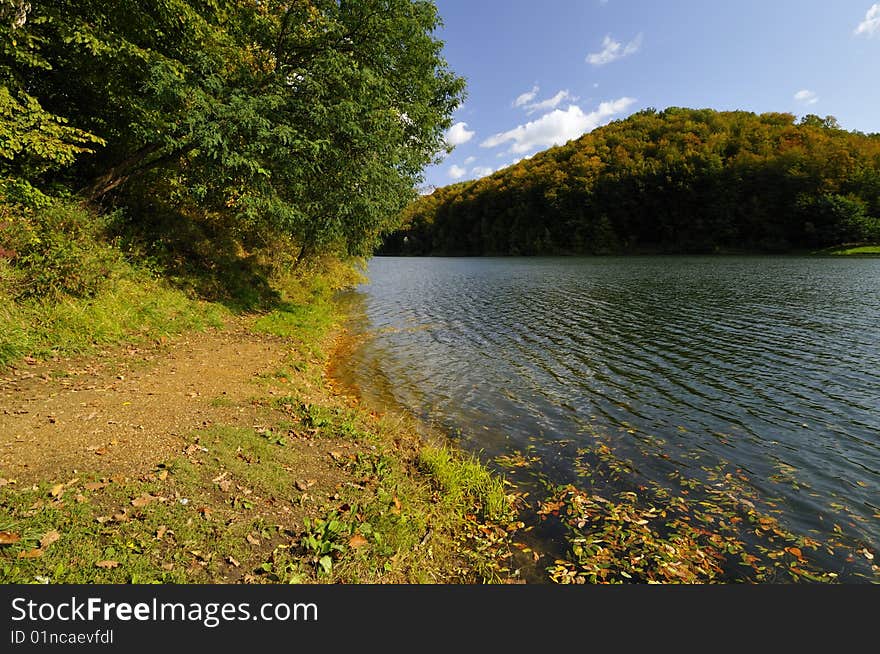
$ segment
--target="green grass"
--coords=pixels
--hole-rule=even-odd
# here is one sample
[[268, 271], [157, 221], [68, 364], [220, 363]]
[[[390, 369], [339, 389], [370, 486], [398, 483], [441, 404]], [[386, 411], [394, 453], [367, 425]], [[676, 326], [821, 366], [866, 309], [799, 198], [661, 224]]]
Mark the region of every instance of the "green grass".
[[[302, 450], [291, 446], [292, 436], [280, 424], [296, 424], [300, 430], [312, 430], [307, 421], [290, 421], [274, 409], [265, 416], [274, 418], [266, 430], [219, 425], [191, 433], [189, 453], [159, 464], [154, 471], [141, 478], [108, 480], [99, 488], [87, 485], [98, 480], [87, 475], [68, 481], [59, 492], [54, 480], [20, 488], [12, 483], [0, 488], [0, 530], [19, 533], [21, 541], [0, 549], [0, 583], [219, 583], [243, 580], [252, 583], [411, 583], [457, 581], [492, 581], [503, 577], [512, 509], [500, 483], [475, 461], [446, 448], [411, 444], [402, 447], [388, 436], [401, 437], [399, 425], [387, 433], [388, 424], [366, 424], [367, 415], [314, 406], [299, 415], [322, 415], [318, 432], [306, 438], [331, 439], [331, 448], [348, 442], [351, 454], [333, 459], [319, 454], [315, 476], [331, 476], [306, 493], [297, 488], [290, 470], [302, 472]], [[55, 531], [60, 538], [32, 559], [20, 555], [38, 548], [41, 539]], [[144, 495], [154, 498], [143, 506], [137, 503]]]
[[864, 246], [850, 247], [833, 250], [828, 254], [839, 256], [855, 256], [876, 255], [880, 255], [880, 245], [866, 245]]
[[474, 457], [468, 457], [447, 447], [426, 445], [421, 451], [419, 461], [431, 477], [435, 480], [443, 494], [444, 500], [452, 511], [462, 514], [478, 506], [481, 517], [493, 521], [501, 521], [511, 518], [511, 505], [505, 494], [503, 481], [491, 473]]
[[5, 297], [0, 305], [0, 366], [7, 365], [24, 356], [43, 357], [88, 353], [97, 346], [123, 342], [130, 342], [214, 326], [220, 326], [228, 312], [219, 305], [192, 300], [183, 293], [145, 275], [134, 274], [117, 280], [90, 298], [61, 297], [50, 300], [31, 299], [14, 302]]

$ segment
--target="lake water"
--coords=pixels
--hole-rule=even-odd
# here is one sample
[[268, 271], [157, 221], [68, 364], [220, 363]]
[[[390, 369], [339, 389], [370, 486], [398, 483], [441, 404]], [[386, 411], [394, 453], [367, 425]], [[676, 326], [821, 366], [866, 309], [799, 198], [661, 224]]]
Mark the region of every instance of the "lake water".
[[[577, 482], [577, 451], [600, 440], [632, 463], [630, 484], [652, 481], [661, 485], [682, 474], [704, 479], [708, 469], [732, 465], [758, 497], [765, 498], [786, 528], [821, 540], [828, 536], [877, 552], [880, 535], [880, 259], [788, 257], [405, 258], [373, 258], [368, 269], [369, 282], [350, 295], [354, 329], [366, 337], [345, 364], [342, 377], [372, 404], [402, 406], [437, 424], [487, 461], [516, 452], [535, 455], [542, 474], [559, 483]], [[852, 565], [836, 550], [823, 563], [846, 579]]]

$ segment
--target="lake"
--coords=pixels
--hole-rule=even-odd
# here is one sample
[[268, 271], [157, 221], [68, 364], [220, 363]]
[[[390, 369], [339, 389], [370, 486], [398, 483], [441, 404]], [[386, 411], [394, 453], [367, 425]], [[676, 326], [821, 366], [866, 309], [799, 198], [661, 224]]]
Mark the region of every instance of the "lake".
[[711, 484], [720, 472], [731, 471], [787, 529], [836, 546], [820, 548], [821, 564], [845, 580], [872, 576], [867, 562], [854, 553], [861, 547], [877, 552], [880, 535], [880, 259], [797, 257], [691, 257], [503, 258], [373, 258], [367, 272], [370, 282], [348, 295], [354, 331], [364, 336], [339, 376], [375, 407], [402, 407], [439, 426], [488, 463], [518, 459], [530, 464], [505, 468], [505, 473], [526, 488], [538, 477], [558, 483], [582, 483], [583, 454], [601, 442], [628, 464], [620, 488], [649, 483], [668, 485], [685, 476]]

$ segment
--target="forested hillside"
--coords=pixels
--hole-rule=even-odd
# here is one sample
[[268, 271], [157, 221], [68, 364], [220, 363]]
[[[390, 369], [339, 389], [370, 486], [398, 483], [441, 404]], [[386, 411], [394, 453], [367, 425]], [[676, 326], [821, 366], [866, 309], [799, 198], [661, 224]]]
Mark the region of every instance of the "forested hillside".
[[781, 113], [761, 114], [670, 108], [664, 111], [646, 110], [476, 181], [441, 188], [409, 205], [404, 214], [406, 228], [387, 239], [380, 253], [414, 254], [512, 255], [639, 252], [784, 251], [880, 240], [880, 136], [846, 132], [834, 118], [810, 115], [797, 122], [793, 115]]
[[246, 273], [244, 287], [256, 288], [275, 270], [329, 255], [341, 259], [369, 254], [413, 196], [423, 168], [444, 147], [443, 134], [463, 94], [464, 82], [448, 69], [434, 32], [439, 20], [433, 3], [409, 0], [159, 0], [60, 0], [52, 2], [0, 1], [0, 289], [15, 300], [33, 296], [93, 296], [118, 270], [111, 259], [147, 263], [158, 276], [197, 279], [193, 284], [223, 295], [227, 273]]

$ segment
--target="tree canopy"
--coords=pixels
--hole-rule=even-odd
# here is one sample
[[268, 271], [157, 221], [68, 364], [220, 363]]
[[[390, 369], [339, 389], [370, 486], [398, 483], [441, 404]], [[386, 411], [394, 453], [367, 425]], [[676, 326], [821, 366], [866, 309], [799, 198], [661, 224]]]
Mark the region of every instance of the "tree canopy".
[[849, 242], [880, 240], [880, 136], [843, 131], [833, 117], [807, 116], [798, 122], [792, 114], [735, 112], [670, 108], [663, 111], [649, 109], [596, 130], [562, 146], [552, 148], [482, 179], [441, 188], [415, 201], [404, 211], [405, 228], [388, 238], [380, 252], [418, 254], [509, 255], [638, 252], [712, 252], [720, 250], [782, 251], [800, 248], [818, 248]]
[[329, 252], [345, 256], [369, 254], [382, 233], [394, 227], [401, 208], [411, 199], [423, 169], [444, 147], [443, 134], [463, 96], [464, 81], [450, 71], [441, 54], [442, 43], [433, 35], [440, 21], [434, 4], [421, 0], [158, 0], [146, 3], [133, 0], [59, 0], [49, 3], [0, 0], [0, 177], [9, 189], [14, 182], [47, 193], [71, 193], [108, 206], [142, 207], [161, 202], [165, 208], [222, 214], [233, 232], [244, 234], [267, 230], [296, 242], [303, 256]]

